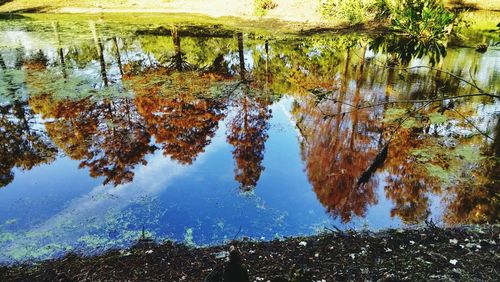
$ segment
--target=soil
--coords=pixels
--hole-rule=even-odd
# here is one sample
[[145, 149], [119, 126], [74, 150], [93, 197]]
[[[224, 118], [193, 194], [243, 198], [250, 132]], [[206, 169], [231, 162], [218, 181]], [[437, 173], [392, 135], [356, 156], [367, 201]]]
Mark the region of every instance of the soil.
[[367, 280], [378, 281], [430, 280], [449, 281], [500, 281], [500, 258], [499, 254], [500, 240], [500, 225], [478, 226], [466, 226], [442, 229], [431, 225], [422, 228], [402, 229], [395, 229], [376, 232], [331, 231], [315, 236], [283, 239], [267, 242], [257, 242], [248, 240], [234, 241], [227, 245], [195, 248], [169, 242], [157, 245], [143, 240], [129, 250], [114, 250], [98, 256], [86, 257], [69, 254], [60, 259], [31, 264], [0, 267], [0, 281], [91, 281], [95, 280], [146, 281], [203, 281], [208, 277], [207, 281], [235, 281], [219, 278], [214, 273], [230, 264], [228, 256], [233, 258], [234, 249], [229, 256], [230, 245], [236, 247], [238, 255], [247, 271], [250, 281], [349, 281]]

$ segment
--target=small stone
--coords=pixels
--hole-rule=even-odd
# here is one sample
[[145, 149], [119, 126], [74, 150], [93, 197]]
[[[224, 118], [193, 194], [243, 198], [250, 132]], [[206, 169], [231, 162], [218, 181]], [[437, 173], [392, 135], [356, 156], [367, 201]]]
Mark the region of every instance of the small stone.
[[455, 265], [459, 262], [457, 261], [459, 260], [453, 259], [449, 261], [451, 263], [449, 264]]
[[454, 245], [458, 244], [458, 240], [456, 239], [451, 239], [449, 240], [450, 244], [454, 244]]
[[229, 252], [227, 251], [222, 251], [214, 254], [216, 259], [223, 259], [229, 257]]
[[300, 243], [299, 241], [299, 246], [303, 246], [303, 247], [307, 246], [307, 242], [303, 241], [301, 241]]
[[153, 252], [153, 250], [149, 250], [144, 253], [148, 254], [152, 254]]

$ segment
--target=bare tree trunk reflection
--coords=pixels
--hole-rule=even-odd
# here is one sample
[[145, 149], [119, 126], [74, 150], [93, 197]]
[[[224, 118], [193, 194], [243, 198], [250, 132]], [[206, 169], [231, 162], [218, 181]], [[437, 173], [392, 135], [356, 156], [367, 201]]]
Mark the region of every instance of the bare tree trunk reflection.
[[115, 46], [116, 50], [116, 56], [117, 62], [119, 69], [121, 75], [123, 76], [124, 73], [123, 70], [122, 64], [120, 51], [119, 46], [116, 35], [114, 38], [113, 36], [113, 42]]
[[101, 72], [101, 77], [103, 81], [105, 87], [107, 87], [109, 84], [107, 76], [106, 67], [104, 56], [103, 44], [101, 38], [98, 37], [95, 23], [91, 21], [90, 26], [90, 27], [92, 31], [94, 40], [98, 54], [100, 64]]
[[243, 35], [240, 31], [239, 33], [237, 33], [238, 46], [238, 50], [240, 67], [240, 76], [242, 81], [245, 80], [245, 74], [246, 72], [245, 67], [244, 50]]

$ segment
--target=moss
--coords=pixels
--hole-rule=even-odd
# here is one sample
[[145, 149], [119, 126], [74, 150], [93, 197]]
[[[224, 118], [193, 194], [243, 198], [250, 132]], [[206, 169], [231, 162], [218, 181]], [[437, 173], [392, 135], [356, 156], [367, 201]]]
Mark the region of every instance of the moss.
[[6, 256], [12, 259], [17, 261], [26, 260], [27, 257], [31, 257], [31, 249], [34, 249], [32, 248], [29, 249], [25, 246], [19, 246], [15, 248], [7, 251], [5, 253]]

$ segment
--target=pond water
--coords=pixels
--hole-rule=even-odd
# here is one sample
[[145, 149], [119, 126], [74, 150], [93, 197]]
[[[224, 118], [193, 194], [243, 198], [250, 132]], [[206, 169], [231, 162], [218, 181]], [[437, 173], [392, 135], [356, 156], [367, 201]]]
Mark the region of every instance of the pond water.
[[[500, 88], [500, 48], [491, 46], [486, 53], [475, 52], [473, 43], [456, 40], [441, 48], [414, 46], [393, 36], [320, 34], [304, 36], [224, 29], [219, 27], [124, 24], [98, 20], [64, 21], [45, 19], [19, 19], [0, 22], [0, 262], [52, 258], [70, 251], [89, 253], [131, 245], [144, 234], [158, 241], [169, 239], [198, 246], [246, 237], [261, 240], [313, 234], [329, 229], [366, 228], [373, 230], [417, 224], [432, 221], [440, 225], [497, 222], [500, 166], [500, 100], [485, 95], [453, 99], [442, 98], [480, 93], [479, 89], [497, 95]], [[479, 35], [481, 41], [493, 42], [498, 35]]]

